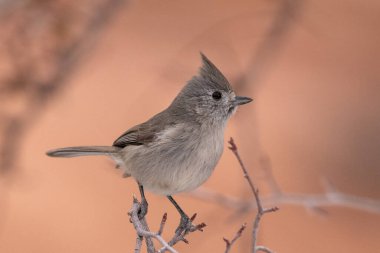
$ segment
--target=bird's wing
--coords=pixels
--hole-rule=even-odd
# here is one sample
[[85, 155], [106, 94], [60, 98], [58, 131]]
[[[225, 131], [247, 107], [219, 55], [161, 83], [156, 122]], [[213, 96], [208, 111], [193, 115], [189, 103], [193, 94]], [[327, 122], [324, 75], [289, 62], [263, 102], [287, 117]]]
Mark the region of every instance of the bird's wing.
[[145, 124], [141, 124], [131, 128], [124, 133], [118, 138], [114, 141], [113, 146], [119, 147], [122, 148], [128, 145], [142, 145], [151, 142], [155, 137], [155, 133], [152, 128], [153, 127], [146, 126]]
[[152, 142], [161, 131], [165, 130], [165, 128], [170, 126], [174, 126], [175, 124], [174, 122], [166, 120], [167, 115], [164, 113], [160, 113], [155, 116], [146, 122], [135, 126], [131, 128], [124, 133], [118, 138], [114, 141], [113, 146], [123, 148], [129, 145], [143, 145]]

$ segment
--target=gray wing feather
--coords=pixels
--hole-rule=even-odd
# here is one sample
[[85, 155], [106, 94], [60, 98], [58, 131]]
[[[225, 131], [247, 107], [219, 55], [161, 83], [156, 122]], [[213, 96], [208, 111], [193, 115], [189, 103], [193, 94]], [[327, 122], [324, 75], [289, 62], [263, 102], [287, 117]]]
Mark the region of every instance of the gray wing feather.
[[150, 119], [144, 123], [133, 127], [128, 130], [124, 133], [118, 138], [114, 141], [113, 146], [123, 148], [129, 145], [142, 145], [147, 144], [151, 142], [156, 138], [157, 134], [164, 130], [167, 127], [176, 125], [173, 118], [167, 117], [168, 115], [166, 111], [163, 111]]
[[134, 127], [127, 131], [114, 141], [113, 146], [119, 147], [122, 148], [128, 145], [142, 145], [147, 142], [151, 141], [154, 137], [155, 136], [153, 132], [148, 129], [145, 128], [141, 125], [137, 125], [139, 126]]

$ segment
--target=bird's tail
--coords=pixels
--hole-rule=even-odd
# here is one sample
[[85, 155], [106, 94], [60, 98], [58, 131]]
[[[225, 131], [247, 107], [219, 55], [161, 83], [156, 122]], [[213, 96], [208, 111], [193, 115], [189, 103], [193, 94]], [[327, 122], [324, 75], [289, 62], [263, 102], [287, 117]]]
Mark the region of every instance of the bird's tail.
[[54, 157], [67, 157], [86, 156], [103, 155], [112, 156], [117, 153], [122, 148], [111, 146], [79, 146], [75, 147], [69, 147], [61, 148], [50, 150], [45, 153], [49, 156]]

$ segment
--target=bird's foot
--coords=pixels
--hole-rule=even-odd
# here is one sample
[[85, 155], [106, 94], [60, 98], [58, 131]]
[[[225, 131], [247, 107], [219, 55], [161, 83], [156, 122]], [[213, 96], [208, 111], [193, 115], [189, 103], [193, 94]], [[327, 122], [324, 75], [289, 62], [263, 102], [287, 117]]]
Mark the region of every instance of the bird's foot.
[[141, 201], [140, 206], [138, 213], [138, 216], [140, 220], [143, 219], [146, 215], [148, 211], [148, 203], [144, 197]]
[[196, 213], [190, 218], [186, 215], [182, 215], [181, 218], [180, 223], [175, 232], [176, 234], [180, 234], [185, 235], [189, 233], [189, 232], [193, 232], [197, 230], [202, 231], [203, 233], [203, 229], [206, 225], [207, 224], [203, 223], [197, 225], [193, 225], [193, 223], [192, 223], [196, 217], [197, 214]]

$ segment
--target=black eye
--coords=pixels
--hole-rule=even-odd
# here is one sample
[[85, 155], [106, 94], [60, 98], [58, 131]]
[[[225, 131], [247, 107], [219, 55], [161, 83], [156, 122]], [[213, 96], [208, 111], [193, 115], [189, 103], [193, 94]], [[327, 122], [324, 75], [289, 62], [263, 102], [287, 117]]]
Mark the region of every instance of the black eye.
[[222, 96], [221, 92], [217, 91], [213, 92], [212, 96], [214, 100], [220, 100]]

